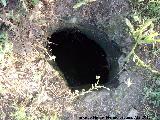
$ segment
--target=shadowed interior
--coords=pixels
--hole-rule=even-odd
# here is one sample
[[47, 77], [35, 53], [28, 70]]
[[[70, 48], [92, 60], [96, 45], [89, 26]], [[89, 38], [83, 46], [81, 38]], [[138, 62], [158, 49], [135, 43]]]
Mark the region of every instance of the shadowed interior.
[[99, 83], [102, 84], [106, 83], [108, 79], [109, 73], [107, 58], [107, 56], [103, 50], [95, 41], [90, 39], [84, 34], [79, 30], [75, 28], [71, 28], [73, 29], [65, 29], [54, 32], [49, 40], [48, 48], [51, 50], [51, 54], [55, 56], [56, 56], [55, 62], [63, 74], [69, 87], [72, 89], [79, 89], [79, 87], [84, 86], [89, 84], [93, 84], [97, 82], [96, 76], [100, 76]]

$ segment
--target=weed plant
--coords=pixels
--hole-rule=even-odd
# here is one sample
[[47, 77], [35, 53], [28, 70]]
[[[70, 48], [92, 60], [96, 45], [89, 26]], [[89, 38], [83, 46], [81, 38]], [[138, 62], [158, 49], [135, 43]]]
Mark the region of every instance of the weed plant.
[[151, 120], [158, 120], [160, 119], [160, 115], [158, 112], [158, 110], [160, 106], [160, 72], [154, 69], [151, 64], [146, 64], [135, 52], [138, 46], [151, 44], [153, 47], [153, 51], [151, 51], [152, 53], [153, 54], [158, 57], [160, 54], [160, 50], [159, 48], [155, 50], [154, 51], [154, 47], [155, 45], [160, 43], [160, 37], [159, 39], [160, 34], [155, 28], [159, 26], [160, 20], [160, 0], [147, 0], [149, 1], [143, 0], [132, 0], [133, 12], [132, 17], [131, 15], [132, 21], [126, 18], [126, 24], [128, 25], [130, 32], [131, 35], [134, 41], [134, 45], [131, 51], [125, 59], [127, 62], [132, 59], [137, 65], [144, 67], [148, 69], [153, 73], [151, 77], [151, 80], [146, 84], [144, 90], [145, 94], [145, 100], [147, 103], [145, 107], [145, 114], [149, 116]]

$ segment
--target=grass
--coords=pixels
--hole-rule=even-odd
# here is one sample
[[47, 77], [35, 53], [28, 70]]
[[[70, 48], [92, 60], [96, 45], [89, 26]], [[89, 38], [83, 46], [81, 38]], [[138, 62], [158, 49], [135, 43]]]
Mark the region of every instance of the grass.
[[151, 52], [154, 56], [158, 57], [160, 55], [160, 51], [159, 48], [156, 48], [154, 47], [160, 43], [160, 37], [159, 39], [160, 34], [156, 28], [159, 25], [160, 21], [160, 1], [158, 0], [147, 0], [149, 1], [141, 0], [132, 0], [133, 12], [134, 13], [130, 16], [131, 20], [126, 19], [126, 23], [129, 28], [129, 31], [134, 41], [134, 46], [131, 51], [128, 55], [125, 60], [128, 62], [129, 60], [133, 60], [136, 64], [137, 65], [144, 67], [150, 70], [152, 73], [150, 81], [147, 82], [144, 89], [145, 95], [144, 93], [145, 98], [145, 102], [147, 102], [147, 104], [145, 106], [145, 114], [149, 116], [151, 120], [159, 120], [160, 116], [160, 115], [158, 112], [158, 110], [160, 106], [160, 72], [154, 68], [154, 66], [150, 64], [145, 63], [137, 54], [136, 52], [138, 47], [144, 45], [144, 46], [151, 45], [152, 45], [152, 50], [148, 51]]
[[151, 81], [148, 82], [150, 83], [147, 83], [144, 89], [145, 93], [145, 99], [147, 100], [148, 104], [147, 106], [146, 104], [146, 110], [145, 108], [146, 114], [147, 115], [153, 120], [159, 120], [160, 114], [159, 116], [158, 109], [160, 106], [160, 76], [158, 75], [153, 75], [152, 78], [152, 84], [150, 84]]
[[160, 17], [160, 1], [158, 0], [147, 0], [149, 1], [143, 0], [131, 0], [132, 2], [133, 10], [135, 10], [135, 12], [136, 12], [141, 16], [144, 18], [155, 18], [159, 19]]
[[35, 5], [39, 3], [39, 0], [32, 0], [32, 4]]
[[126, 19], [126, 23], [128, 26], [130, 30], [131, 36], [133, 37], [135, 44], [134, 42], [134, 46], [131, 51], [125, 59], [125, 61], [127, 61], [128, 62], [131, 58], [132, 56], [133, 61], [136, 62], [136, 65], [139, 65], [148, 69], [155, 73], [159, 73], [159, 72], [153, 69], [152, 69], [151, 65], [147, 64], [144, 64], [146, 63], [142, 61], [136, 53], [135, 50], [136, 49], [138, 45], [147, 44], [153, 44], [160, 43], [160, 39], [154, 39], [159, 35], [160, 35], [159, 33], [154, 30], [154, 27], [153, 20], [149, 19], [145, 21], [142, 22], [144, 23], [139, 23], [141, 24], [137, 26], [137, 28], [134, 27], [128, 19]]
[[160, 84], [160, 76], [155, 76], [157, 75], [153, 76], [153, 84], [151, 85], [146, 86], [145, 91], [146, 89], [146, 97], [149, 101], [149, 103], [154, 105], [155, 107], [159, 107], [160, 105], [160, 86], [159, 88]]

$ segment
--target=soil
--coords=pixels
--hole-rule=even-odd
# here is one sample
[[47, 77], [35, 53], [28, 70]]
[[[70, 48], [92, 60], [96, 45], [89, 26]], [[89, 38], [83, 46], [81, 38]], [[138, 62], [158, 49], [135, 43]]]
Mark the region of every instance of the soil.
[[[149, 79], [145, 75], [146, 70], [132, 67], [134, 65], [132, 62], [124, 68], [123, 60], [130, 51], [133, 45], [132, 40], [126, 31], [126, 27], [124, 23], [124, 18], [128, 15], [130, 10], [128, 2], [125, 0], [99, 0], [92, 2], [77, 9], [72, 9], [76, 2], [75, 0], [43, 0], [31, 10], [18, 7], [20, 3], [15, 7], [11, 6], [14, 11], [14, 16], [18, 16], [12, 22], [7, 18], [7, 14], [3, 14], [3, 21], [13, 28], [8, 30], [9, 39], [13, 44], [13, 58], [7, 58], [5, 62], [8, 63], [0, 67], [0, 76], [1, 84], [6, 88], [6, 92], [0, 95], [0, 110], [3, 114], [1, 119], [11, 119], [10, 113], [15, 110], [15, 106], [11, 105], [14, 103], [21, 105], [26, 106], [29, 113], [34, 107], [33, 113], [37, 115], [40, 111], [50, 115], [52, 113], [58, 113], [60, 119], [65, 120], [75, 120], [82, 119], [79, 117], [94, 117], [92, 116], [103, 117], [109, 116], [118, 117], [117, 120], [121, 117], [132, 117], [143, 115], [144, 101], [143, 91], [144, 87], [145, 79]], [[68, 25], [76, 26], [86, 26], [86, 28], [93, 26], [97, 29], [104, 32], [108, 35], [108, 38], [116, 43], [120, 46], [122, 54], [118, 59], [118, 63], [119, 69], [118, 74], [119, 86], [115, 88], [107, 88], [109, 89], [102, 88], [86, 94], [82, 96], [75, 97], [77, 92], [73, 93], [66, 84], [62, 73], [56, 67], [52, 66], [48, 63], [49, 55], [45, 49], [48, 39], [55, 30]], [[8, 9], [7, 7], [0, 10], [5, 13]]]

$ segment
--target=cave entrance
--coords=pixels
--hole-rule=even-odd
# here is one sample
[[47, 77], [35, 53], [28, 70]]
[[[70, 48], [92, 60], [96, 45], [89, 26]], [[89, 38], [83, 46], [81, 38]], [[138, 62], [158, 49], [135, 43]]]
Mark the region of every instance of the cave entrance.
[[94, 40], [89, 38], [77, 28], [66, 28], [57, 31], [53, 33], [49, 39], [48, 49], [50, 50], [51, 55], [52, 55], [56, 56], [55, 61], [57, 66], [64, 76], [68, 86], [71, 90], [82, 89], [84, 88], [87, 89], [85, 86], [91, 86], [91, 85], [96, 83], [97, 81], [96, 76], [100, 76], [99, 82], [100, 84], [104, 84], [108, 82], [109, 80], [109, 72], [110, 74], [109, 68], [109, 64], [107, 59], [107, 55], [99, 44], [97, 44]]

